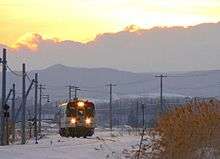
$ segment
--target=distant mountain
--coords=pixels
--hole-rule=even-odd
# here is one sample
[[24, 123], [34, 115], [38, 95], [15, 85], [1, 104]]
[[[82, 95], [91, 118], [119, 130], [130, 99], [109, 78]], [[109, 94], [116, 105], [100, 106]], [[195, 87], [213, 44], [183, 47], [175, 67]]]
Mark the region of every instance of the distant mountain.
[[[41, 83], [46, 85], [47, 90], [44, 90], [44, 94], [50, 94], [52, 99], [61, 99], [68, 98], [68, 90], [67, 86], [71, 84], [72, 85], [79, 86], [81, 90], [79, 93], [80, 97], [90, 98], [95, 99], [103, 100], [108, 99], [109, 95], [109, 88], [105, 86], [111, 82], [117, 85], [113, 89], [114, 98], [126, 97], [141, 96], [151, 96], [159, 93], [160, 84], [159, 79], [154, 76], [160, 73], [136, 73], [106, 68], [78, 68], [70, 67], [59, 64], [47, 68], [42, 70], [32, 71], [29, 74], [30, 78], [33, 78], [35, 71], [39, 73], [40, 84]], [[167, 73], [168, 77], [164, 79], [163, 83], [164, 87], [164, 93], [170, 96], [174, 95], [175, 96], [183, 95], [184, 96], [200, 96], [207, 97], [220, 96], [220, 70], [212, 70], [208, 71], [180, 72], [174, 72]], [[8, 71], [7, 78], [7, 88], [9, 89], [13, 82], [17, 83], [16, 84], [17, 92], [17, 96], [21, 96], [21, 77], [16, 76]], [[29, 82], [27, 79], [27, 87], [29, 86]]]

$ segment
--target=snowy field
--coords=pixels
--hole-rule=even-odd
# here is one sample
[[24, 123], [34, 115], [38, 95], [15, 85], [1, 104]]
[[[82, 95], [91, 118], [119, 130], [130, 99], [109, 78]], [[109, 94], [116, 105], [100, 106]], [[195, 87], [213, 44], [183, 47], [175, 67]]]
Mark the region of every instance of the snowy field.
[[140, 137], [126, 133], [113, 132], [111, 133], [107, 131], [97, 131], [93, 137], [89, 137], [85, 139], [83, 138], [68, 138], [60, 137], [58, 134], [48, 135], [39, 141], [39, 144], [34, 144], [34, 141], [30, 141], [25, 145], [12, 145], [0, 147], [0, 159], [108, 159], [122, 159], [127, 158], [126, 156], [127, 150], [131, 150], [133, 146], [135, 146], [138, 144]]

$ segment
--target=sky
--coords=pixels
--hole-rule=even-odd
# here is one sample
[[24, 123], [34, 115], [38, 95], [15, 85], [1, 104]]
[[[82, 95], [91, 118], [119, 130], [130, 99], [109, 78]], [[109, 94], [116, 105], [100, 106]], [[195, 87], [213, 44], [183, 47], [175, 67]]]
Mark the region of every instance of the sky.
[[114, 0], [14, 0], [0, 0], [0, 51], [4, 47], [8, 48], [8, 63], [16, 70], [20, 69], [21, 63], [27, 63], [29, 69], [42, 69], [57, 64], [62, 64], [75, 67], [103, 67], [112, 68], [136, 72], [155, 72], [182, 71], [220, 69], [220, 62], [219, 64], [220, 52], [219, 44], [220, 38], [220, 0]]
[[16, 48], [16, 44], [26, 40], [29, 36], [35, 33], [39, 34], [45, 38], [51, 38], [59, 40], [71, 40], [85, 43], [93, 40], [97, 35], [110, 32], [118, 32], [130, 25], [134, 24], [141, 28], [150, 28], [156, 26], [184, 26], [195, 25], [201, 23], [216, 22], [220, 21], [220, 0], [137, 0], [58, 0], [0, 0], [0, 43]]

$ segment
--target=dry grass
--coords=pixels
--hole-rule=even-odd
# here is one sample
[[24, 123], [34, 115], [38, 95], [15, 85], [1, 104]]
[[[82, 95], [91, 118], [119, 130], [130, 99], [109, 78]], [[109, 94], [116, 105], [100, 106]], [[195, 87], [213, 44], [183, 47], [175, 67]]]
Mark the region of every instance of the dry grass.
[[[152, 155], [156, 158], [163, 159], [215, 159], [220, 158], [220, 101], [210, 101], [208, 102], [193, 102], [185, 105], [167, 113], [159, 118], [157, 125], [155, 129], [152, 133], [156, 140], [151, 146], [152, 151]], [[161, 137], [156, 137], [158, 135]]]

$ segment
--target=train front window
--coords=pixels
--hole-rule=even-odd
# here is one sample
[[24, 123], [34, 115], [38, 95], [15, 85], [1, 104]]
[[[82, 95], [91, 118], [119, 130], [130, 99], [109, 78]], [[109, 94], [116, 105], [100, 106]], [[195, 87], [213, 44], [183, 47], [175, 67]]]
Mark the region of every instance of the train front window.
[[88, 116], [93, 117], [94, 115], [94, 109], [93, 109], [90, 107], [89, 106], [86, 110], [87, 117]]
[[90, 117], [94, 117], [95, 113], [95, 108], [93, 103], [88, 103], [86, 109], [86, 116]]
[[78, 113], [79, 116], [84, 116], [84, 110], [80, 110], [79, 108]]
[[66, 110], [66, 113], [67, 117], [71, 117], [76, 116], [76, 109], [74, 107], [68, 106]]

